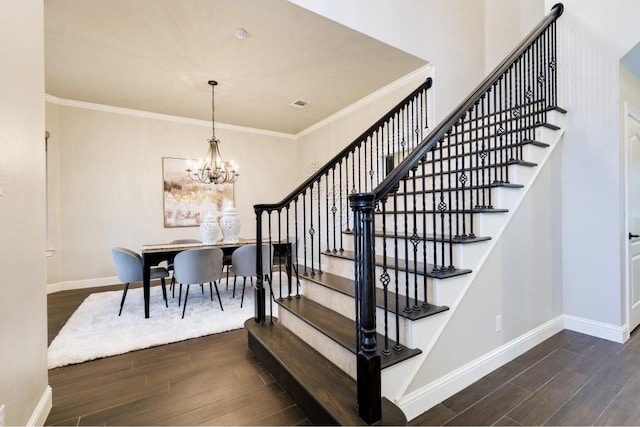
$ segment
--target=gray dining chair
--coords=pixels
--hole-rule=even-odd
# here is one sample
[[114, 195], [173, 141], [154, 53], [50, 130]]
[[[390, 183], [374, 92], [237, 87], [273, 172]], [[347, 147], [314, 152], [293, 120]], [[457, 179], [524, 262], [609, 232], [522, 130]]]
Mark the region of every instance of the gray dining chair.
[[[112, 250], [112, 255], [118, 279], [124, 284], [124, 288], [120, 306], [119, 317], [121, 314], [130, 283], [139, 282], [143, 280], [143, 272], [142, 257], [136, 252], [126, 248], [114, 247]], [[150, 271], [150, 280], [160, 279], [161, 281], [163, 295], [166, 307], [168, 307], [165, 278], [169, 276], [168, 269], [161, 267], [152, 267]]]
[[176, 282], [180, 284], [179, 295], [179, 305], [181, 304], [182, 286], [183, 284], [187, 285], [183, 309], [182, 318], [184, 318], [189, 294], [189, 287], [193, 284], [202, 284], [209, 282], [211, 297], [211, 301], [213, 301], [212, 291], [212, 283], [215, 287], [221, 310], [224, 310], [222, 304], [218, 288], [216, 283], [222, 278], [223, 252], [220, 248], [214, 247], [207, 248], [201, 248], [185, 250], [177, 254], [174, 260], [174, 275]]
[[[257, 276], [256, 269], [256, 256], [257, 248], [254, 244], [238, 247], [232, 254], [231, 269], [234, 275], [233, 297], [235, 298], [236, 280], [238, 276], [243, 276], [243, 285], [241, 303], [241, 308], [243, 304], [244, 293], [246, 285], [246, 277], [252, 278]], [[268, 281], [272, 298], [273, 294], [271, 288], [271, 275], [273, 264], [274, 249], [273, 245], [261, 245], [262, 257], [262, 269], [265, 277]]]
[[[171, 241], [170, 244], [181, 244], [198, 243], [202, 243], [202, 241], [197, 239], [177, 239]], [[170, 289], [172, 292], [172, 298], [175, 298], [175, 277], [172, 276], [170, 284]], [[167, 263], [167, 270], [171, 272], [174, 270], [174, 261], [170, 259]]]

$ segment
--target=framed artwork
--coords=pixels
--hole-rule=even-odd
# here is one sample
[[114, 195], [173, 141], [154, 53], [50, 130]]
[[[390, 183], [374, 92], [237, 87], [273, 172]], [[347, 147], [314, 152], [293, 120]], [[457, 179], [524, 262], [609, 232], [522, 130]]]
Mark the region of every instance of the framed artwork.
[[208, 212], [212, 212], [217, 218], [222, 214], [223, 208], [234, 201], [234, 189], [233, 184], [203, 184], [192, 180], [186, 172], [188, 159], [163, 157], [163, 204], [164, 228], [198, 226]]

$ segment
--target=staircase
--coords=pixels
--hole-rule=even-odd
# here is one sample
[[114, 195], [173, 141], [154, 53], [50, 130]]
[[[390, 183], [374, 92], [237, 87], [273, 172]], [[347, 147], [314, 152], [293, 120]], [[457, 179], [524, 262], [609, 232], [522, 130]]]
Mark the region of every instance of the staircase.
[[[279, 290], [274, 298], [279, 314], [276, 319], [262, 278], [257, 280], [255, 318], [246, 321], [250, 348], [314, 423], [327, 425], [406, 424], [406, 416], [395, 404], [440, 338], [452, 314], [474, 284], [475, 272], [480, 270], [562, 134], [562, 116], [566, 112], [557, 106], [555, 21], [562, 13], [562, 4], [557, 6], [466, 100], [434, 129], [430, 129], [429, 79], [278, 204], [256, 205], [258, 250], [271, 250], [270, 243], [289, 243], [291, 254], [276, 254], [285, 273], [277, 276]], [[267, 272], [258, 255], [258, 272]]]

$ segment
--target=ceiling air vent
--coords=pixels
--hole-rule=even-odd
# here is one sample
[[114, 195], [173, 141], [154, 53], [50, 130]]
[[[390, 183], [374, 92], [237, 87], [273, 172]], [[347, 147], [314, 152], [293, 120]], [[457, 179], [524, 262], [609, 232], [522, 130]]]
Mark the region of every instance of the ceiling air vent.
[[298, 108], [303, 108], [309, 104], [309, 101], [301, 100], [297, 100], [288, 105]]

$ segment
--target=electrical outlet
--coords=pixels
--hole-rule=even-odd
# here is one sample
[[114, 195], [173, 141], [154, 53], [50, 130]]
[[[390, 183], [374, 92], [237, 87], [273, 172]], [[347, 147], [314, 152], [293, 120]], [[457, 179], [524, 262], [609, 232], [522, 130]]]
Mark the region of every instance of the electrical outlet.
[[497, 315], [495, 319], [495, 328], [496, 332], [500, 332], [502, 329], [502, 317], [501, 315]]
[[0, 427], [4, 426], [5, 424], [5, 406], [4, 404], [0, 406]]

